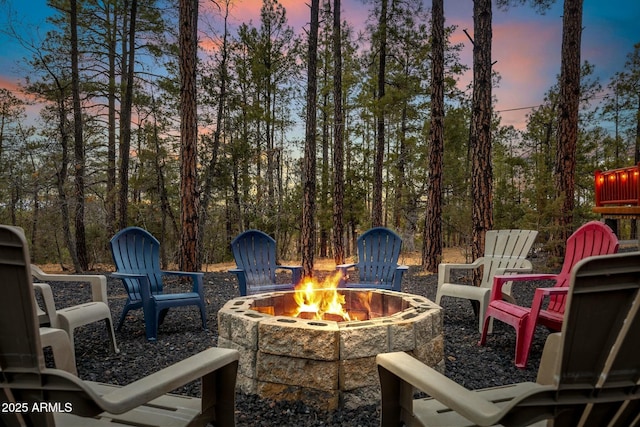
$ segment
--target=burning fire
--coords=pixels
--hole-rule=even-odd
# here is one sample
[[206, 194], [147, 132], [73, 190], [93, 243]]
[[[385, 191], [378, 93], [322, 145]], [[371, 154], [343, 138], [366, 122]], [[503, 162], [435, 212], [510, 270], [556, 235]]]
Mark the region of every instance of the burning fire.
[[348, 312], [344, 310], [345, 296], [339, 293], [337, 289], [340, 279], [340, 272], [326, 278], [320, 285], [311, 278], [305, 278], [300, 284], [296, 286], [294, 298], [298, 306], [297, 311], [293, 316], [309, 319], [316, 319], [321, 320], [327, 317], [340, 317], [346, 321], [352, 320]]

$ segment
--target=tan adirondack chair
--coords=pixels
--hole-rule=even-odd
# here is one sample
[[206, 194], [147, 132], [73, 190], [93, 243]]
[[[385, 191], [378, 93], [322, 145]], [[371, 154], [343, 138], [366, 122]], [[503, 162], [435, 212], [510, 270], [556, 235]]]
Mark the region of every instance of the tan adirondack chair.
[[[488, 304], [494, 276], [507, 273], [519, 272], [523, 273], [532, 271], [532, 264], [526, 258], [537, 236], [538, 232], [534, 230], [504, 229], [506, 230], [491, 230], [486, 233], [484, 255], [469, 264], [453, 263], [443, 263], [438, 266], [438, 281], [436, 297], [436, 304], [440, 305], [442, 297], [446, 296], [467, 299], [478, 302], [479, 307], [478, 318], [478, 330], [482, 332], [485, 313]], [[482, 280], [480, 286], [452, 282], [451, 274], [453, 270], [474, 270], [482, 268]], [[510, 292], [510, 285], [506, 283], [502, 290], [505, 298], [513, 301]], [[492, 322], [489, 326], [489, 331], [492, 331]]]
[[[64, 370], [45, 367], [39, 323], [34, 301], [35, 297], [32, 284], [28, 248], [23, 234], [9, 226], [0, 226], [0, 335], [0, 403], [13, 404], [14, 411], [0, 411], [0, 425], [15, 426], [80, 426], [84, 427], [121, 425], [138, 426], [204, 426], [211, 422], [218, 426], [235, 426], [235, 383], [239, 353], [230, 349], [211, 348], [123, 387], [118, 387], [86, 381]], [[164, 394], [199, 378], [202, 380], [202, 398]]]
[[38, 317], [41, 325], [48, 325], [53, 328], [58, 328], [67, 332], [72, 349], [74, 349], [74, 332], [75, 328], [99, 321], [104, 321], [105, 327], [110, 340], [111, 347], [114, 352], [119, 353], [115, 336], [111, 314], [108, 304], [106, 285], [106, 277], [102, 275], [77, 275], [49, 274], [45, 273], [37, 266], [31, 265], [31, 274], [39, 280], [46, 282], [69, 282], [88, 283], [91, 288], [92, 300], [78, 305], [62, 308], [56, 308], [53, 293], [49, 283], [33, 283], [36, 290], [42, 297], [44, 307], [37, 306]]
[[[536, 381], [474, 391], [468, 390], [405, 353], [390, 353], [378, 355], [377, 360], [382, 391], [382, 426], [398, 426], [402, 420], [407, 426], [504, 426], [551, 425], [555, 427], [576, 426], [600, 426], [618, 427], [638, 426], [640, 421], [640, 348], [637, 344], [640, 340], [640, 252], [599, 256], [587, 258], [578, 263], [572, 271], [564, 324], [560, 333], [551, 334], [546, 343]], [[414, 387], [427, 394], [431, 398], [413, 400]]]

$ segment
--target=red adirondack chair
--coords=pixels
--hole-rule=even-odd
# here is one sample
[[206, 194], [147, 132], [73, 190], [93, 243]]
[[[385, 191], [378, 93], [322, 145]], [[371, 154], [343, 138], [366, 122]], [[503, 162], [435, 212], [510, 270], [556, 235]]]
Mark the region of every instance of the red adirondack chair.
[[[562, 327], [566, 300], [571, 272], [575, 264], [586, 257], [616, 253], [619, 245], [617, 237], [607, 225], [597, 221], [592, 221], [582, 226], [569, 237], [566, 243], [565, 257], [562, 269], [559, 274], [533, 274], [495, 275], [489, 303], [485, 315], [482, 333], [479, 345], [485, 345], [490, 318], [497, 319], [514, 327], [516, 331], [515, 365], [520, 368], [525, 368], [536, 325], [543, 325], [554, 331], [560, 331]], [[550, 280], [555, 281], [555, 286], [546, 288], [537, 288], [530, 308], [511, 303], [502, 299], [502, 284], [512, 281], [514, 287], [519, 281]], [[543, 303], [548, 296], [548, 303], [546, 309], [543, 308]]]

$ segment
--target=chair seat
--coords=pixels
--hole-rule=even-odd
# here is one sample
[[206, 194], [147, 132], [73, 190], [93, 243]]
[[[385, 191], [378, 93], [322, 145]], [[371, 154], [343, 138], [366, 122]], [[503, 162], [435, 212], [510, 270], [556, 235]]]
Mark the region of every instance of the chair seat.
[[[473, 427], [477, 425], [471, 422], [456, 412], [451, 410], [444, 404], [434, 399], [428, 398], [414, 400], [413, 405], [414, 417], [421, 423], [426, 426], [433, 427]], [[492, 402], [499, 407], [506, 407], [514, 398], [538, 387], [537, 383], [529, 382], [515, 384], [499, 387], [478, 390], [474, 391], [480, 396]], [[547, 420], [529, 425], [532, 427], [540, 427], [547, 426]]]
[[501, 313], [505, 313], [510, 317], [515, 316], [520, 317], [524, 317], [529, 314], [530, 310], [526, 307], [514, 305], [506, 301], [501, 300], [493, 301], [490, 307], [488, 307], [488, 311], [487, 316], [491, 316], [499, 319], [504, 321], [502, 318]]
[[259, 293], [263, 293], [281, 291], [285, 291], [294, 290], [295, 286], [292, 284], [284, 284], [262, 283], [254, 283], [247, 287], [247, 293], [250, 295]]
[[171, 300], [169, 301], [184, 300], [200, 300], [199, 294], [194, 292], [187, 293], [169, 293], [159, 294], [152, 296], [158, 301], [164, 301]]
[[[55, 413], [55, 422], [62, 426], [71, 427], [113, 426], [121, 423], [129, 425], [168, 427], [186, 427], [197, 415], [201, 409], [201, 399], [182, 395], [166, 394], [123, 414], [101, 413], [98, 418], [90, 419], [66, 413]], [[121, 387], [108, 384], [87, 381], [86, 384], [100, 396], [107, 394], [116, 390]]]

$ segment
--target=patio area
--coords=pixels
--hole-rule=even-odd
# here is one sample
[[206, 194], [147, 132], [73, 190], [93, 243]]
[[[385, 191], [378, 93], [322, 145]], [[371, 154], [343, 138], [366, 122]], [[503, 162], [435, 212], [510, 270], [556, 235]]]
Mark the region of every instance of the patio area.
[[[237, 282], [231, 274], [224, 272], [205, 273], [204, 284], [207, 307], [208, 331], [200, 330], [198, 311], [190, 306], [172, 309], [159, 329], [157, 342], [151, 343], [145, 339], [145, 329], [141, 312], [131, 312], [131, 317], [124, 325], [121, 332], [116, 332], [120, 354], [114, 354], [109, 349], [103, 325], [88, 325], [77, 330], [75, 343], [78, 373], [83, 379], [124, 385], [205, 349], [218, 344], [217, 312], [230, 300], [239, 296]], [[467, 388], [481, 388], [523, 381], [534, 381], [546, 333], [537, 334], [533, 344], [527, 369], [519, 369], [513, 364], [515, 335], [512, 328], [500, 322], [496, 322], [494, 333], [484, 347], [478, 346], [479, 332], [469, 301], [447, 298], [443, 300], [444, 316], [444, 358], [446, 375]], [[379, 403], [354, 409], [341, 408], [334, 411], [325, 411], [300, 402], [276, 402], [238, 392], [236, 399], [236, 418], [238, 426], [355, 426], [379, 426]], [[425, 275], [412, 266], [403, 279], [403, 292], [417, 295], [435, 300], [437, 274]], [[107, 272], [109, 303], [113, 317], [119, 316], [126, 298], [120, 280], [112, 279]], [[77, 286], [56, 283], [56, 302], [62, 306], [73, 304], [78, 297], [72, 290]], [[514, 289], [514, 296], [524, 302], [532, 299], [534, 284], [527, 284]], [[175, 391], [178, 393], [199, 396], [199, 385], [196, 383]]]

